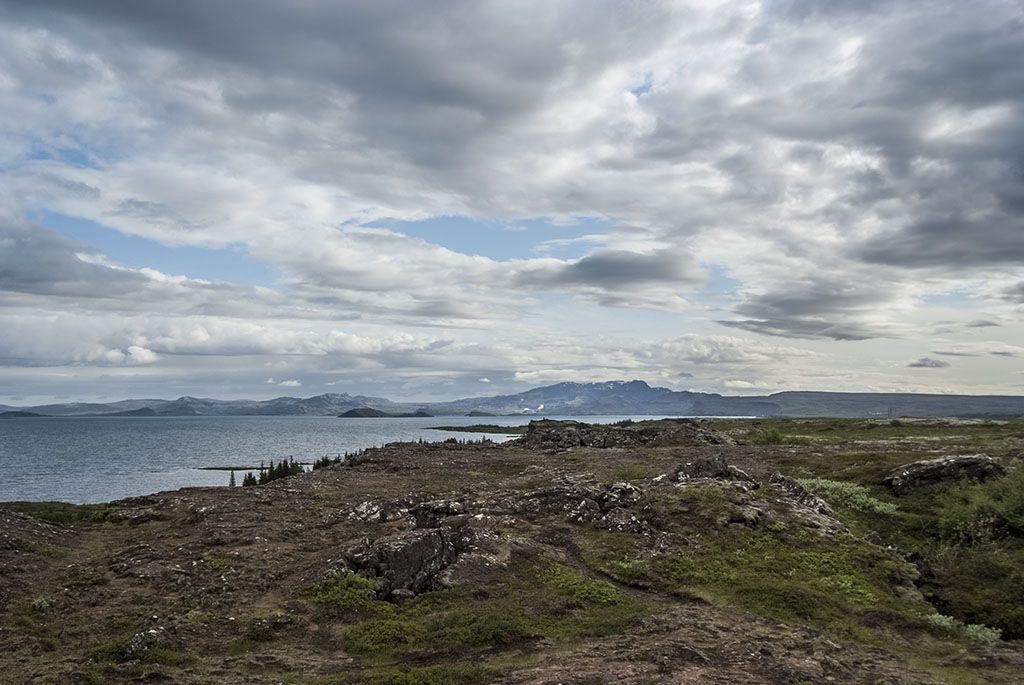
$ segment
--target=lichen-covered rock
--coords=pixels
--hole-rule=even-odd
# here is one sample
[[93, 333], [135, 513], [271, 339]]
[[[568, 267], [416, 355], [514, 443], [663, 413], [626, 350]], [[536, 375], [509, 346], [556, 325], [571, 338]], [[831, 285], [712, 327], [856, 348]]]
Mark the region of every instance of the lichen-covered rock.
[[382, 599], [406, 596], [410, 593], [417, 594], [433, 588], [438, 574], [452, 564], [458, 555], [472, 548], [474, 533], [467, 525], [456, 528], [445, 527], [409, 533], [398, 537], [380, 541], [366, 541], [358, 547], [346, 551], [344, 559], [348, 569], [361, 575], [374, 578], [378, 581], [378, 597]]
[[785, 495], [781, 501], [789, 504], [804, 524], [823, 533], [835, 534], [848, 532], [846, 526], [836, 518], [834, 513], [828, 505], [820, 498], [807, 491], [800, 483], [791, 477], [777, 472], [770, 477], [770, 483], [780, 489]]
[[700, 479], [711, 479], [733, 481], [749, 484], [752, 489], [756, 489], [759, 485], [755, 480], [742, 470], [728, 464], [722, 455], [707, 459], [702, 459], [687, 463], [679, 467], [669, 474], [670, 480], [680, 483]]
[[985, 455], [950, 456], [915, 462], [898, 467], [885, 476], [880, 482], [898, 496], [904, 496], [920, 488], [939, 483], [967, 479], [985, 480], [1002, 477], [1006, 474], [1006, 470], [1000, 463]]
[[555, 481], [551, 487], [530, 492], [513, 503], [513, 508], [522, 513], [545, 511], [564, 512], [567, 520], [579, 523], [589, 523], [603, 529], [638, 532], [644, 529], [644, 525], [628, 510], [640, 501], [643, 494], [640, 488], [626, 482], [617, 482], [610, 485], [601, 485], [593, 482], [589, 473], [586, 478], [562, 478]]

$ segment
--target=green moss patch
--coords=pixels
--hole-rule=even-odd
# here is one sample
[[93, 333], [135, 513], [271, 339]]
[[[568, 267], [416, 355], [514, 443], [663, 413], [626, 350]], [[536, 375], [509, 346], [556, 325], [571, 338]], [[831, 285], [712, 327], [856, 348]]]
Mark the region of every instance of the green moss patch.
[[342, 640], [345, 651], [380, 658], [395, 658], [404, 654], [427, 652], [458, 653], [525, 643], [538, 638], [565, 639], [616, 634], [624, 631], [649, 609], [644, 604], [624, 594], [609, 582], [590, 578], [576, 570], [549, 562], [517, 560], [490, 584], [477, 587], [451, 589], [425, 594], [395, 607], [391, 615], [362, 621], [344, 630]]

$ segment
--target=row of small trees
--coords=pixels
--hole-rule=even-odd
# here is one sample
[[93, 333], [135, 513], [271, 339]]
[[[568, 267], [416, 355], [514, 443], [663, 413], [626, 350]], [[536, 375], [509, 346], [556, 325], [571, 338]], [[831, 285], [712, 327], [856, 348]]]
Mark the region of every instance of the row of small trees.
[[[271, 460], [268, 467], [261, 462], [258, 472], [258, 476], [251, 472], [246, 473], [241, 483], [243, 487], [262, 485], [271, 481], [299, 474], [305, 472], [304, 466], [292, 457], [282, 460], [276, 464]], [[313, 470], [340, 463], [343, 459], [340, 454], [336, 457], [332, 458], [326, 455], [314, 461], [311, 466]], [[229, 481], [229, 487], [236, 487], [236, 480], [235, 471], [231, 470]], [[350, 456], [347, 452], [345, 457]]]

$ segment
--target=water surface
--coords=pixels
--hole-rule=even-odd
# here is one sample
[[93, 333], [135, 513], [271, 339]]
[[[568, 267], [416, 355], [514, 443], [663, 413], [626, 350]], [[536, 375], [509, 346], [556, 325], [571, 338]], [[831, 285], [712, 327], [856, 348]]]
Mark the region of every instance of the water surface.
[[[188, 486], [227, 485], [230, 473], [202, 469], [213, 466], [251, 467], [291, 457], [307, 463], [325, 455], [334, 456], [397, 441], [461, 439], [482, 439], [482, 434], [428, 430], [429, 426], [478, 424], [523, 425], [530, 417], [345, 418], [289, 417], [62, 417], [0, 419], [0, 501], [64, 501], [76, 503], [96, 503]], [[588, 422], [612, 422], [628, 416], [582, 418]], [[239, 484], [245, 471], [235, 472]]]

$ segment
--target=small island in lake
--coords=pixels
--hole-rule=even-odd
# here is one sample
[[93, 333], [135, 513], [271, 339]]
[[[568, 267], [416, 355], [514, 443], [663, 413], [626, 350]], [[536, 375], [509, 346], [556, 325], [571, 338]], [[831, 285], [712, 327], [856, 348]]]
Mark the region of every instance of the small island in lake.
[[337, 417], [342, 418], [430, 418], [434, 416], [422, 410], [409, 413], [401, 413], [395, 414], [368, 407], [360, 407], [344, 412]]

